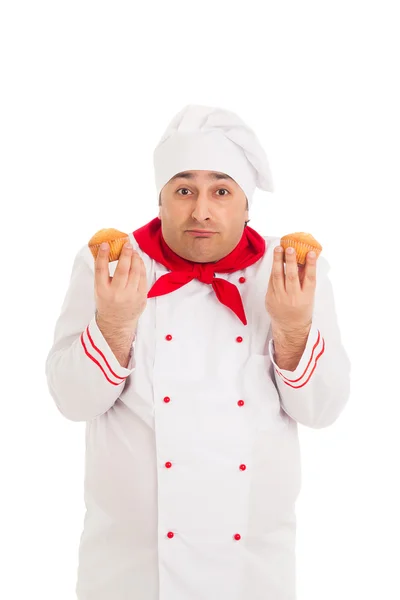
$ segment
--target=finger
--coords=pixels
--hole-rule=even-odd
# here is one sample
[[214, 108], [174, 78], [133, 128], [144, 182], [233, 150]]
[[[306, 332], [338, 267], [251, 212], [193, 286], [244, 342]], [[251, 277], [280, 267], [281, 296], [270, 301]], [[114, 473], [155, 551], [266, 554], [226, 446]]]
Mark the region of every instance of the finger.
[[301, 289], [299, 277], [299, 273], [296, 254], [295, 249], [290, 247], [286, 249], [285, 256], [286, 265], [285, 284], [285, 288], [287, 293], [293, 295], [298, 293]]
[[305, 264], [298, 264], [298, 274], [301, 287], [302, 287], [304, 279], [305, 271]]
[[140, 266], [140, 277], [138, 289], [139, 293], [144, 296], [146, 295], [147, 296], [148, 289], [147, 276], [146, 269], [142, 258], [140, 261], [141, 265]]
[[127, 285], [133, 288], [134, 290], [138, 290], [141, 274], [141, 263], [142, 261], [139, 255], [135, 250], [133, 253], [131, 259], [130, 267], [127, 281]]
[[304, 270], [304, 275], [303, 279], [302, 286], [303, 291], [314, 291], [316, 286], [317, 257], [314, 252], [309, 252], [306, 258], [306, 262]]
[[95, 262], [95, 282], [96, 286], [104, 286], [108, 285], [110, 281], [109, 268], [109, 245], [107, 242], [103, 242], [100, 246]]
[[271, 272], [271, 278], [274, 289], [277, 292], [285, 292], [285, 285], [284, 283], [285, 277], [283, 261], [283, 257], [284, 255], [282, 247], [278, 245], [274, 250], [273, 261]]
[[124, 244], [121, 252], [116, 269], [115, 270], [112, 284], [121, 287], [125, 287], [127, 282], [128, 277], [130, 268], [132, 253], [132, 246], [129, 241]]

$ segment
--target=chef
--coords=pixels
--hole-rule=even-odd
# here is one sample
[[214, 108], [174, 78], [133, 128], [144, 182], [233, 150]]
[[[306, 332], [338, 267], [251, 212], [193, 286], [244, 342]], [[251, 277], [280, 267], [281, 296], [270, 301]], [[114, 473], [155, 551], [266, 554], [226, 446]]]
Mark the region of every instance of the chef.
[[308, 253], [305, 267], [298, 267], [295, 254], [281, 251], [279, 236], [262, 236], [246, 224], [255, 188], [274, 191], [267, 158], [255, 134], [235, 113], [219, 108], [189, 104], [174, 117], [154, 151], [155, 177], [160, 214], [143, 227], [136, 223], [118, 261], [109, 263], [107, 243], [94, 260], [87, 244], [78, 251], [46, 364], [49, 391], [59, 410], [67, 419], [86, 422], [85, 502], [86, 510], [80, 544], [76, 593], [80, 600], [296, 600], [295, 528], [295, 505], [301, 485], [298, 425], [321, 429], [335, 423], [350, 394], [350, 362], [341, 341], [326, 258]]

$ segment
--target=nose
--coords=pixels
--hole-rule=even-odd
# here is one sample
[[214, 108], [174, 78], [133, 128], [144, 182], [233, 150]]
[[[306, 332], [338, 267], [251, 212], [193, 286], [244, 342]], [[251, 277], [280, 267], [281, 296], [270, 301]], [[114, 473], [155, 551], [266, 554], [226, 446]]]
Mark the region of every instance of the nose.
[[210, 208], [210, 203], [208, 195], [206, 190], [198, 192], [197, 199], [194, 200], [194, 208], [192, 212], [192, 218], [199, 222], [203, 221], [211, 217]]

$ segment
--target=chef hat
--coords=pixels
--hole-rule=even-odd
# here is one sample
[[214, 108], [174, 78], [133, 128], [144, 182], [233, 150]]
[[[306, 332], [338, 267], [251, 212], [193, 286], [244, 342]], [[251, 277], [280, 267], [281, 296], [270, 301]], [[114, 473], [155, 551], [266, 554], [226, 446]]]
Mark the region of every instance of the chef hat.
[[254, 191], [256, 187], [273, 193], [273, 184], [267, 157], [254, 132], [235, 113], [221, 108], [198, 105], [187, 105], [173, 118], [154, 151], [155, 178], [158, 196], [163, 187], [176, 173], [189, 170], [206, 170], [223, 172], [231, 176], [242, 189], [247, 197], [250, 208]]

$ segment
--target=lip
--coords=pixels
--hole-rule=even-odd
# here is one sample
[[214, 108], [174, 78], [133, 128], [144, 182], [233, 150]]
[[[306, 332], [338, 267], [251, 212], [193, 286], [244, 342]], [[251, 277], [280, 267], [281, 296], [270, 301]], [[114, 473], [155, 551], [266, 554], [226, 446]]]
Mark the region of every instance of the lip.
[[205, 230], [188, 230], [187, 233], [189, 233], [191, 235], [201, 237], [210, 237], [216, 233], [216, 232], [209, 231]]

